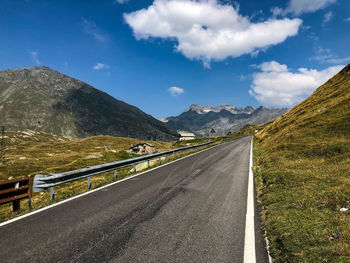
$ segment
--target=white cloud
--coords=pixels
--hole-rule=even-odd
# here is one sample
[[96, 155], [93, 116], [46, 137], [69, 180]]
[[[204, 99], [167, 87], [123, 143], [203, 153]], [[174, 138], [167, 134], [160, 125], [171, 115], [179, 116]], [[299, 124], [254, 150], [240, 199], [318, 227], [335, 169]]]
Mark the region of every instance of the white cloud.
[[304, 13], [314, 12], [318, 10], [323, 9], [330, 5], [334, 3], [338, 0], [289, 0], [287, 7], [284, 9], [278, 7], [274, 7], [270, 10], [275, 16], [280, 15], [286, 15], [289, 13], [291, 13], [295, 15], [300, 15]]
[[246, 75], [241, 74], [239, 77], [240, 81], [245, 81], [246, 80], [248, 76]]
[[174, 86], [172, 87], [171, 87], [167, 90], [171, 95], [172, 96], [176, 96], [180, 95], [184, 93], [184, 89]]
[[346, 64], [350, 62], [350, 57], [340, 58], [331, 54], [325, 54], [327, 55], [322, 55], [309, 58], [311, 59], [309, 60], [314, 60], [319, 61], [323, 63], [337, 64], [341, 64], [346, 63]]
[[108, 36], [104, 33], [102, 31], [96, 24], [94, 21], [90, 21], [83, 17], [81, 18], [82, 22], [82, 25], [85, 32], [86, 33], [94, 37], [96, 41], [104, 42], [108, 40]]
[[348, 22], [350, 22], [350, 17], [348, 18], [343, 19], [343, 21]]
[[30, 52], [31, 57], [33, 61], [36, 65], [40, 65], [40, 62], [38, 58], [39, 52], [35, 51], [31, 51], [33, 52]]
[[268, 62], [262, 63], [263, 64], [257, 66], [258, 69], [259, 67], [262, 71], [267, 72], [286, 72], [288, 69], [286, 65], [279, 64], [279, 63], [275, 61], [270, 61], [272, 62]]
[[129, 2], [129, 0], [115, 0], [114, 2], [113, 0], [113, 4], [118, 4], [116, 3], [120, 4], [123, 4]]
[[107, 69], [111, 68], [110, 67], [109, 65], [98, 62], [99, 63], [96, 63], [93, 67], [94, 70]]
[[236, 57], [246, 54], [253, 54], [270, 46], [284, 42], [287, 37], [296, 35], [302, 22], [300, 19], [270, 19], [266, 21], [257, 23], [251, 22], [249, 18], [243, 16], [238, 13], [238, 9], [230, 5], [222, 5], [216, 0], [203, 0], [199, 1], [191, 0], [155, 0], [152, 5], [145, 9], [123, 15], [126, 22], [132, 29], [137, 39], [161, 38], [177, 41], [175, 49], [189, 59], [194, 59], [201, 60], [207, 67], [212, 60], [219, 61], [226, 59], [228, 57]]
[[333, 13], [334, 12], [330, 11], [328, 12], [324, 15], [324, 19], [322, 24], [324, 25], [329, 22], [332, 18], [333, 17]]
[[274, 16], [276, 16], [285, 15], [286, 13], [286, 11], [282, 8], [276, 7], [272, 7], [270, 11], [271, 11]]
[[257, 67], [263, 72], [253, 74], [253, 81], [249, 93], [263, 105], [270, 106], [291, 106], [301, 101], [311, 94], [314, 90], [324, 83], [343, 68], [345, 66], [341, 65], [333, 66], [320, 71], [314, 69], [300, 68], [295, 72], [291, 72], [286, 65], [282, 65], [275, 61], [266, 62]]
[[350, 57], [346, 57], [340, 58], [338, 56], [334, 55], [332, 51], [330, 49], [324, 48], [323, 48], [317, 44], [314, 47], [315, 53], [319, 54], [315, 56], [310, 58], [310, 60], [320, 61], [322, 63], [338, 64], [342, 64], [346, 63], [346, 64], [350, 62]]
[[350, 57], [346, 57], [344, 58], [330, 58], [325, 61], [332, 64], [336, 64], [349, 63], [350, 61]]
[[329, 59], [333, 59], [333, 55], [331, 54], [324, 54], [326, 55], [321, 55], [315, 56], [310, 58], [310, 60], [314, 60], [319, 61], [323, 63], [328, 61]]

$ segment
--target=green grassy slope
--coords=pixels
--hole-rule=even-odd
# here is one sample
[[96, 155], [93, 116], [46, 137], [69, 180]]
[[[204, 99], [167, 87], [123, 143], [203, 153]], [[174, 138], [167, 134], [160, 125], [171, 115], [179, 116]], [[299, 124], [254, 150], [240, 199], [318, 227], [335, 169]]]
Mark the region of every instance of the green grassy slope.
[[[255, 171], [260, 203], [264, 206], [263, 215], [263, 226], [268, 232], [268, 237], [271, 242], [271, 252], [276, 262], [350, 262], [350, 212], [341, 212], [339, 208], [350, 206], [350, 64], [339, 73], [319, 88], [308, 98], [268, 125], [256, 134], [255, 155]], [[334, 236], [334, 232], [340, 232], [339, 236]]]

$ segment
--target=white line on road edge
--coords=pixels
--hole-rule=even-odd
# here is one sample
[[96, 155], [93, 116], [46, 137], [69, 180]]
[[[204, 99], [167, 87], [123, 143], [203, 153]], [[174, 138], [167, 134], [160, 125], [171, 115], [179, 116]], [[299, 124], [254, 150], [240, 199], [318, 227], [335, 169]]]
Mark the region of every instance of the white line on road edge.
[[272, 257], [271, 256], [269, 250], [270, 246], [269, 248], [269, 242], [267, 236], [267, 231], [265, 231], [265, 238], [266, 246], [268, 257], [269, 263], [273, 263]]
[[248, 182], [247, 205], [246, 221], [245, 230], [244, 255], [244, 263], [255, 263], [256, 261], [255, 242], [255, 236], [254, 213], [254, 181], [252, 169], [253, 161], [253, 139], [252, 137], [251, 144], [250, 154], [249, 169]]
[[78, 195], [72, 197], [58, 202], [38, 209], [34, 211], [25, 214], [6, 221], [1, 223], [0, 222], [0, 227], [30, 216], [41, 212], [54, 207], [73, 200], [92, 193], [103, 189], [122, 182], [133, 178], [152, 171], [154, 170], [168, 165], [187, 158], [209, 150], [217, 147], [221, 145], [224, 145], [231, 142], [226, 142], [228, 143], [219, 144], [201, 151], [197, 152], [181, 158], [164, 164], [129, 177], [119, 180], [103, 186]]

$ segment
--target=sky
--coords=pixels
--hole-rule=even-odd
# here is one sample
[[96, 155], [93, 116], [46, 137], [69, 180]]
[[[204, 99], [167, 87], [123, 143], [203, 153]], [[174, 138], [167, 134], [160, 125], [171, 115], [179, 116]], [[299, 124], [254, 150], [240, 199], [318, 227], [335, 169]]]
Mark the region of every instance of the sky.
[[46, 66], [87, 83], [158, 118], [178, 115], [192, 104], [209, 105], [213, 106], [227, 104], [242, 107], [251, 106], [290, 107], [300, 102], [350, 62], [350, 0], [245, 0], [240, 1], [222, 0], [95, 0], [0, 0], [0, 70], [37, 66]]

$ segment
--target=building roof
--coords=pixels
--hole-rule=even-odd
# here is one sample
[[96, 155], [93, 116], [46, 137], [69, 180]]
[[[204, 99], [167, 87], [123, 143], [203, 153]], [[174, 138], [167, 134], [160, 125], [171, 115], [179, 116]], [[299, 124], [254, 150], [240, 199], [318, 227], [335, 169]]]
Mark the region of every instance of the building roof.
[[178, 131], [178, 133], [179, 133], [181, 137], [195, 137], [195, 134], [189, 132], [183, 131]]

